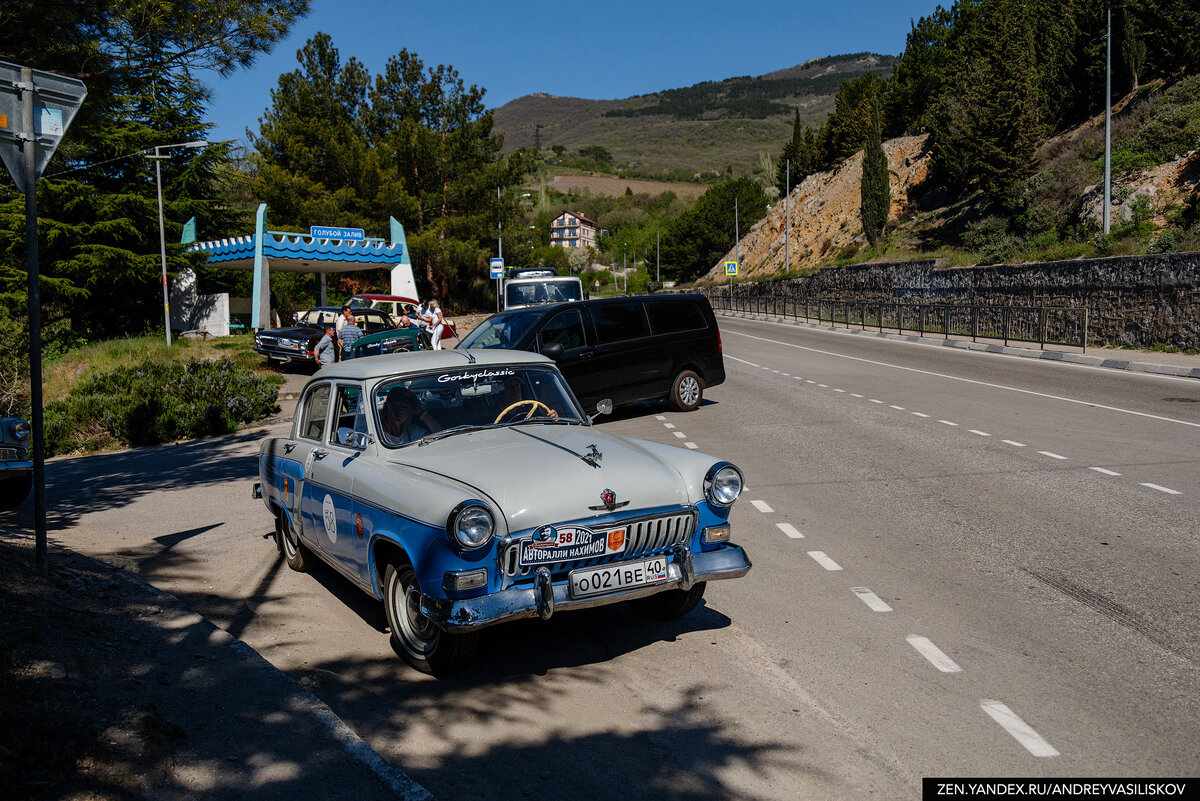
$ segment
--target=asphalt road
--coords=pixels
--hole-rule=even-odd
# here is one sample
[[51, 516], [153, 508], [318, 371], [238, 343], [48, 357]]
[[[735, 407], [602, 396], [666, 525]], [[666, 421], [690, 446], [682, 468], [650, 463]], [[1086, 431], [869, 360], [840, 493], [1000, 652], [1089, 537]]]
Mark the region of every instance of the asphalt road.
[[919, 798], [922, 776], [1192, 776], [1198, 761], [1200, 473], [1200, 382], [878, 340], [767, 323], [722, 319], [728, 378], [696, 413], [678, 414], [654, 404], [621, 411], [602, 424], [617, 433], [699, 449], [740, 464], [750, 485], [733, 514], [736, 536], [756, 565], [745, 579], [711, 584], [703, 607], [676, 623], [649, 623], [620, 606], [491, 628], [475, 665], [441, 682], [411, 671], [390, 651], [382, 610], [330, 570], [294, 574], [277, 558], [264, 506], [249, 498], [258, 440], [281, 429], [49, 464], [53, 538], [72, 548], [124, 564], [179, 598], [307, 685], [382, 755], [440, 798], [508, 799], [529, 796], [654, 799]]

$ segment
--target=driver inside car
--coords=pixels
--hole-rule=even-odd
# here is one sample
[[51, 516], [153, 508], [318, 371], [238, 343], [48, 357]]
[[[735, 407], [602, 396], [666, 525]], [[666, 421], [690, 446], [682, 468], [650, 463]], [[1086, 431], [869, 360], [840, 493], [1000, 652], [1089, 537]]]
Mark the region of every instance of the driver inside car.
[[518, 377], [514, 376], [508, 378], [503, 382], [496, 406], [499, 411], [498, 422], [502, 419], [510, 421], [524, 419], [535, 416], [547, 417], [551, 419], [558, 419], [558, 414], [556, 410], [532, 397], [526, 398], [522, 388], [522, 382]]
[[404, 444], [416, 441], [440, 429], [440, 425], [422, 406], [420, 401], [412, 391], [402, 386], [396, 386], [388, 390], [384, 404], [380, 411], [380, 419], [382, 430], [385, 436], [399, 444]]

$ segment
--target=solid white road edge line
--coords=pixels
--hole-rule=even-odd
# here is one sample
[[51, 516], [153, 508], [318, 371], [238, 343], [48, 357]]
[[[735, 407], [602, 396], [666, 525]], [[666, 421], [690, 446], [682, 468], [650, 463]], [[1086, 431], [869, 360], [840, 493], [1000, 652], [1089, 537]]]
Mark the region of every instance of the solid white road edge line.
[[998, 701], [987, 699], [982, 699], [981, 704], [982, 709], [1006, 730], [1012, 736], [1033, 755], [1039, 757], [1053, 757], [1061, 754], [1023, 721], [1004, 704]]
[[961, 672], [962, 668], [951, 659], [927, 638], [919, 635], [910, 635], [905, 639], [940, 672], [950, 673]]
[[877, 612], [889, 612], [894, 610], [891, 607], [868, 588], [864, 587], [854, 587], [850, 589], [871, 609]]

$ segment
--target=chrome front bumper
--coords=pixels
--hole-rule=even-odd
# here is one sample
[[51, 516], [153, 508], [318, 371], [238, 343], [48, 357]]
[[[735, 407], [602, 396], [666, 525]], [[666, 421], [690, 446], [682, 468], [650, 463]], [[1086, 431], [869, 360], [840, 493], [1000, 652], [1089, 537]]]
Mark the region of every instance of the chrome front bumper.
[[742, 547], [727, 544], [718, 550], [694, 553], [683, 547], [672, 555], [666, 582], [601, 596], [574, 599], [569, 596], [569, 580], [553, 582], [548, 571], [539, 570], [534, 587], [520, 588], [514, 587], [484, 596], [463, 600], [446, 600], [422, 596], [421, 611], [441, 628], [448, 631], [471, 631], [506, 621], [539, 616], [546, 620], [557, 611], [581, 609], [617, 603], [648, 596], [670, 589], [690, 589], [695, 583], [736, 578], [746, 574], [752, 566]]

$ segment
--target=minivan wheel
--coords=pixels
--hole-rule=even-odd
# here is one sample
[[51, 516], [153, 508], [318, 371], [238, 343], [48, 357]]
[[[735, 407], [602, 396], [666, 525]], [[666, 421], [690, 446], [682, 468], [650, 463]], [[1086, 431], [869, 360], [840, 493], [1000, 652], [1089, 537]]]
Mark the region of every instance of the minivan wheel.
[[691, 370], [685, 370], [677, 374], [673, 381], [669, 398], [670, 405], [677, 411], [692, 411], [700, 405], [703, 395], [703, 384], [698, 374]]
[[478, 637], [476, 633], [451, 633], [440, 630], [420, 609], [421, 591], [413, 568], [405, 561], [393, 561], [387, 565], [384, 580], [384, 604], [394, 649], [411, 666], [421, 672], [433, 675], [442, 675], [461, 667], [475, 653]]

